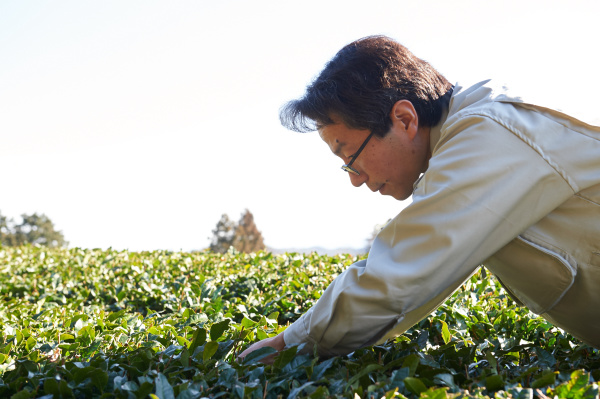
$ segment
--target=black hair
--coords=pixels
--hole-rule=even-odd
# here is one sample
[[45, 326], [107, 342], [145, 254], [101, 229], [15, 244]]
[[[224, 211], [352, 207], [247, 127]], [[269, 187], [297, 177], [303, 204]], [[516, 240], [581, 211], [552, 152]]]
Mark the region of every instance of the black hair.
[[333, 123], [332, 116], [339, 117], [348, 127], [356, 129], [367, 129], [379, 136], [384, 136], [391, 127], [390, 113], [396, 101], [407, 100], [411, 102], [417, 113], [420, 126], [432, 126], [438, 123], [443, 111], [443, 96], [451, 91], [452, 86], [446, 78], [425, 61], [414, 56], [408, 49], [392, 39], [384, 36], [370, 36], [348, 44], [337, 53], [313, 82], [307, 87], [305, 95], [284, 105], [280, 111], [280, 122], [288, 129], [299, 132], [308, 132]]

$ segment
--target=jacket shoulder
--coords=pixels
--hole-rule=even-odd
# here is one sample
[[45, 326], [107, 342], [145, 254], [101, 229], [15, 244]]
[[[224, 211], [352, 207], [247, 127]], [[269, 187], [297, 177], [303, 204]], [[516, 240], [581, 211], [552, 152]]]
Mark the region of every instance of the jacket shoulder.
[[534, 93], [530, 93], [527, 95], [522, 95], [509, 88], [506, 84], [501, 84], [489, 79], [467, 86], [462, 86], [459, 82], [454, 87], [454, 91], [449, 106], [449, 117], [458, 114], [476, 113], [481, 112], [484, 108], [489, 110], [491, 105], [499, 103], [506, 103], [525, 108], [540, 111], [553, 115], [557, 118], [567, 120], [576, 125], [583, 125], [589, 128], [600, 131], [598, 120], [593, 121], [575, 112], [566, 113], [563, 107], [552, 104], [547, 104], [537, 99]]

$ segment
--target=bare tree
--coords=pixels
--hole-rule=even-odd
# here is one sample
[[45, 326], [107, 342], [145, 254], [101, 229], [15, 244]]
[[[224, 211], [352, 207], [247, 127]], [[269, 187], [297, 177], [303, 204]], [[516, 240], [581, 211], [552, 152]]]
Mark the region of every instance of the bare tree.
[[253, 215], [247, 208], [243, 214], [242, 214], [235, 231], [235, 235], [233, 245], [236, 250], [247, 253], [260, 251], [266, 248], [264, 244], [262, 235], [255, 224]]
[[261, 232], [257, 228], [252, 214], [247, 208], [242, 214], [238, 223], [233, 222], [226, 213], [222, 215], [214, 230], [212, 231], [213, 235], [211, 239], [210, 250], [214, 252], [224, 253], [231, 247], [238, 251], [247, 253], [254, 252], [266, 249]]

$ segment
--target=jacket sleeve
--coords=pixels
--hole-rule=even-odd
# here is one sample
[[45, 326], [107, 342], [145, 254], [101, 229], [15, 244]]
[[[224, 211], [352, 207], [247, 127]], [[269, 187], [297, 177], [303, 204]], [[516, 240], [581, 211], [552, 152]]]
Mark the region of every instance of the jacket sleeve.
[[339, 355], [399, 335], [428, 315], [459, 287], [484, 260], [573, 195], [574, 191], [562, 171], [546, 159], [542, 151], [524, 140], [521, 134], [484, 113], [480, 113], [447, 120], [442, 131], [442, 138], [436, 147], [427, 171], [416, 185], [412, 203], [385, 227], [376, 238], [367, 259], [354, 264], [336, 278], [313, 307], [285, 330], [284, 339], [287, 345], [306, 343], [305, 350], [310, 350], [315, 345], [321, 355]]

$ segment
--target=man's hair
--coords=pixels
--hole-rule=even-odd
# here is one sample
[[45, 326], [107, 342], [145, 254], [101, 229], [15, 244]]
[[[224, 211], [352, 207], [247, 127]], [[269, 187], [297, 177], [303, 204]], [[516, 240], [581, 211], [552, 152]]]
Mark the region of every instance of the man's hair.
[[396, 101], [407, 100], [411, 102], [417, 113], [420, 126], [434, 126], [441, 119], [444, 101], [442, 97], [451, 90], [453, 85], [427, 62], [416, 57], [404, 46], [385, 36], [370, 36], [358, 40], [345, 46], [327, 64], [318, 77], [307, 87], [305, 95], [284, 105], [280, 112], [281, 123], [288, 129], [299, 132], [308, 132], [333, 123], [332, 116], [337, 117], [350, 128], [359, 129], [367, 129], [379, 136], [384, 136], [391, 127], [390, 113]]

